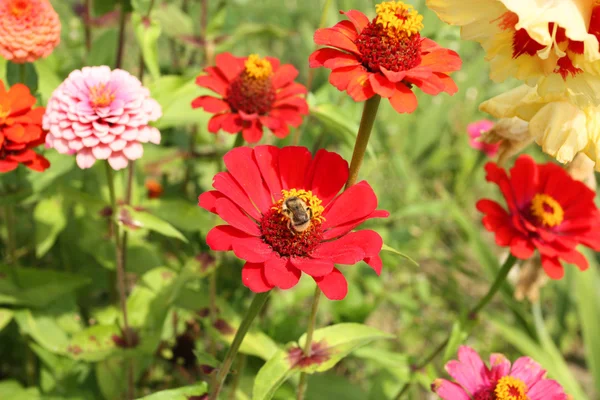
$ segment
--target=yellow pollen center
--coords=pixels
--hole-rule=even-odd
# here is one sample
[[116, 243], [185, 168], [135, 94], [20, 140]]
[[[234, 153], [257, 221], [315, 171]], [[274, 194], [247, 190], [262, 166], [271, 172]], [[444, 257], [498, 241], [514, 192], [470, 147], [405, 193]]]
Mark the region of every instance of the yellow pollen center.
[[102, 83], [95, 86], [91, 88], [89, 93], [91, 105], [94, 107], [105, 107], [111, 104], [115, 97], [111, 90], [106, 87], [106, 84]]
[[245, 62], [245, 71], [247, 75], [252, 78], [257, 79], [263, 80], [270, 77], [273, 71], [271, 63], [265, 59], [261, 59], [257, 54], [253, 54], [249, 56]]
[[[278, 201], [277, 205], [272, 208], [277, 211], [283, 215], [282, 208], [284, 203], [288, 198], [293, 197], [297, 197], [304, 201], [307, 207], [311, 208], [312, 214], [312, 220], [322, 222], [326, 219], [322, 215], [325, 209], [322, 205], [322, 201], [309, 190], [309, 191], [302, 189], [291, 189], [289, 190], [282, 190], [283, 198]], [[283, 219], [288, 218], [284, 216]]]
[[495, 390], [496, 399], [499, 400], [529, 400], [529, 399], [526, 393], [528, 389], [525, 383], [519, 379], [515, 378], [511, 376], [505, 376], [500, 379], [496, 385]]
[[16, 0], [12, 2], [11, 7], [11, 11], [14, 16], [20, 16], [29, 12], [31, 8], [31, 5], [29, 1], [25, 0]]
[[403, 35], [410, 36], [419, 32], [423, 27], [423, 16], [418, 13], [411, 5], [406, 4], [401, 1], [388, 1], [376, 5], [377, 18], [376, 23], [384, 28], [387, 32], [388, 36], [393, 37], [397, 37]]
[[537, 193], [533, 198], [531, 204], [531, 213], [544, 225], [551, 227], [559, 225], [564, 219], [564, 211], [560, 203], [550, 196], [546, 194]]

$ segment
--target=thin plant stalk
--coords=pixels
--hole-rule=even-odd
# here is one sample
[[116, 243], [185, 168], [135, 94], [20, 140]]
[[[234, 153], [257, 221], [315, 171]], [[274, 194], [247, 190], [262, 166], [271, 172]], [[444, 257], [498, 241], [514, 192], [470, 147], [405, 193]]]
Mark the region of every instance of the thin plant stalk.
[[115, 68], [121, 68], [122, 64], [124, 47], [125, 43], [126, 13], [125, 7], [127, 2], [124, 0], [121, 3], [120, 12], [119, 27], [119, 31], [117, 51], [115, 60]]
[[[506, 260], [497, 275], [494, 281], [483, 298], [468, 312], [467, 317], [471, 320], [475, 321], [480, 311], [489, 303], [505, 282], [509, 273], [515, 264], [517, 260], [511, 253]], [[414, 365], [412, 369], [416, 371], [425, 367], [437, 357], [445, 348], [449, 341], [450, 337], [448, 335], [445, 340], [441, 343], [427, 356], [420, 362], [418, 364]], [[412, 383], [413, 382], [407, 382], [401, 389], [394, 399], [399, 400], [407, 393]]]
[[85, 43], [87, 55], [88, 57], [91, 52], [92, 46], [92, 29], [91, 10], [93, 6], [92, 4], [92, 0], [85, 0], [84, 22], [85, 22]]
[[[311, 357], [312, 347], [312, 343], [313, 335], [316, 324], [316, 320], [319, 303], [321, 295], [321, 289], [317, 286], [314, 293], [308, 327], [307, 332], [306, 340], [304, 348], [304, 357]], [[302, 372], [300, 376], [300, 379], [297, 392], [297, 399], [300, 400], [304, 399], [304, 397], [307, 385], [307, 379], [308, 377], [306, 373]]]
[[243, 354], [239, 354], [237, 362], [237, 369], [231, 389], [229, 396], [229, 400], [237, 400], [237, 392], [241, 379], [242, 374], [245, 367], [246, 361], [246, 356]]
[[209, 398], [211, 400], [217, 400], [225, 380], [231, 368], [232, 364], [235, 359], [241, 344], [252, 323], [266, 302], [271, 291], [255, 294], [252, 302], [242, 321], [230, 346], [223, 362], [219, 369], [215, 380], [215, 384]]

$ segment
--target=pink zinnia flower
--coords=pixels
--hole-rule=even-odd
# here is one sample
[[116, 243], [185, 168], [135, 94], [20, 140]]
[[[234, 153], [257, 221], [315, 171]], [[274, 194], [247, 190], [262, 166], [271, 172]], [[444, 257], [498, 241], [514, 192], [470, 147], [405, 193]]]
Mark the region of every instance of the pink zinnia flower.
[[486, 119], [483, 119], [478, 121], [471, 123], [467, 125], [467, 131], [469, 135], [469, 143], [472, 148], [483, 152], [489, 157], [493, 157], [498, 151], [501, 143], [497, 143], [489, 144], [484, 142], [480, 140], [482, 134], [490, 130], [494, 127], [494, 122]]
[[487, 367], [477, 353], [468, 346], [460, 346], [458, 353], [458, 360], [453, 360], [447, 363], [445, 369], [457, 383], [442, 379], [435, 379], [431, 389], [444, 400], [565, 400], [569, 399], [558, 382], [545, 378], [546, 372], [539, 364], [528, 357], [522, 357], [516, 360], [513, 364], [501, 354], [492, 354], [490, 358], [491, 367]]
[[77, 154], [77, 164], [81, 169], [89, 168], [98, 160], [107, 160], [113, 169], [117, 170], [127, 167], [129, 160], [139, 159], [143, 154], [142, 143], [150, 142], [159, 145], [161, 137], [160, 133], [156, 128], [149, 126], [150, 121], [155, 121], [163, 114], [160, 105], [151, 97], [148, 89], [144, 87], [138, 79], [127, 72], [119, 69], [113, 70], [106, 66], [85, 67], [81, 70], [74, 70], [68, 77], [54, 92], [48, 103], [43, 121], [43, 127], [50, 131], [46, 138], [46, 146], [54, 148], [62, 154]]

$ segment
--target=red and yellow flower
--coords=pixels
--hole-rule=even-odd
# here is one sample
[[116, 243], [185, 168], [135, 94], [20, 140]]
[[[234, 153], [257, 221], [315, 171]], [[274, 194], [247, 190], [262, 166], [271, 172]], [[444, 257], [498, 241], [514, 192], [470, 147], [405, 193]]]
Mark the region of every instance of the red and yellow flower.
[[[359, 182], [338, 195], [348, 178], [348, 163], [335, 153], [320, 149], [314, 156], [304, 147], [286, 147], [260, 146], [253, 148], [241, 147], [233, 149], [223, 157], [228, 171], [217, 174], [213, 181], [214, 190], [199, 195], [199, 206], [220, 216], [228, 224], [215, 227], [207, 234], [207, 242], [211, 249], [219, 251], [232, 251], [246, 262], [242, 270], [242, 283], [255, 292], [264, 292], [273, 288], [288, 289], [296, 285], [302, 273], [310, 275], [329, 299], [343, 299], [347, 293], [347, 282], [335, 264], [351, 265], [363, 260], [379, 274], [383, 265], [379, 256], [383, 243], [379, 234], [371, 230], [352, 231], [369, 218], [386, 217], [390, 214], [377, 209], [377, 197], [366, 181]], [[291, 223], [296, 220], [286, 211], [292, 199], [304, 207], [308, 221], [299, 230]]]
[[508, 173], [493, 163], [486, 164], [487, 180], [498, 185], [507, 203], [508, 211], [496, 202], [488, 199], [480, 200], [477, 204], [478, 210], [485, 214], [483, 221], [485, 228], [495, 234], [496, 244], [509, 247], [512, 255], [523, 260], [531, 257], [537, 248], [541, 256], [542, 267], [551, 279], [561, 279], [564, 273], [562, 261], [577, 265], [582, 271], [588, 268], [588, 260], [575, 248], [581, 244], [596, 250], [600, 250], [600, 232], [597, 228], [600, 223], [600, 213], [594, 202], [595, 193], [584, 184], [571, 178], [565, 170], [552, 163], [538, 164], [529, 156], [523, 155], [518, 158], [508, 177]]
[[51, 165], [44, 157], [34, 152], [33, 148], [44, 143], [47, 132], [42, 129], [42, 118], [45, 111], [44, 107], [32, 108], [36, 102], [36, 98], [32, 96], [27, 86], [20, 84], [15, 84], [7, 92], [3, 83], [0, 79], [0, 172], [8, 172], [17, 168], [20, 162], [32, 170], [42, 172]]
[[329, 79], [330, 83], [341, 91], [346, 91], [356, 101], [363, 101], [377, 95], [387, 98], [396, 111], [403, 113], [411, 113], [417, 108], [417, 99], [411, 89], [413, 84], [429, 95], [436, 95], [442, 92], [453, 94], [457, 91], [457, 86], [449, 76], [450, 72], [460, 70], [461, 60], [456, 52], [441, 47], [432, 40], [422, 37], [419, 32], [423, 28], [422, 18], [413, 7], [400, 1], [387, 1], [376, 6], [377, 16], [372, 20], [357, 10], [342, 12], [349, 19], [341, 22], [330, 28], [318, 29], [314, 36], [315, 43], [329, 47], [319, 49], [309, 56], [310, 67], [325, 67], [332, 70]]
[[599, 50], [600, 30], [600, 2], [593, 0], [566, 0], [551, 2], [541, 2], [534, 0], [513, 1], [509, 0], [482, 0], [475, 2], [459, 0], [427, 0], [427, 6], [437, 13], [442, 20], [450, 24], [461, 26], [461, 37], [466, 40], [474, 40], [480, 43], [486, 52], [486, 59], [490, 61], [491, 70], [490, 77], [496, 81], [502, 81], [511, 76], [524, 81], [531, 86], [538, 84], [537, 89], [541, 96], [560, 93], [570, 96], [572, 100], [580, 105], [600, 104], [600, 54]]
[[191, 103], [193, 108], [202, 108], [207, 112], [215, 114], [210, 120], [208, 126], [209, 132], [216, 133], [220, 130], [233, 134], [241, 133], [247, 143], [255, 143], [261, 139], [264, 125], [270, 129], [276, 137], [283, 138], [289, 134], [289, 126], [298, 127], [302, 122], [302, 115], [308, 114], [308, 105], [303, 96], [307, 91], [304, 86], [294, 81], [298, 74], [297, 69], [289, 64], [280, 65], [280, 61], [272, 57], [261, 58], [254, 54], [247, 57], [235, 57], [229, 53], [221, 53], [216, 58], [216, 65], [205, 68], [206, 75], [197, 76], [196, 83], [217, 93], [219, 97], [205, 95], [197, 98]]

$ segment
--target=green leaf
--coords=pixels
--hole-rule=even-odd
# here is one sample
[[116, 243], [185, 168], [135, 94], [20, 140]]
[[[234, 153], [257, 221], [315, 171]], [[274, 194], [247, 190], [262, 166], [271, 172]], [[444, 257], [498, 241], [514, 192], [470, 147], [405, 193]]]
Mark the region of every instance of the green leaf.
[[56, 322], [53, 316], [27, 310], [21, 310], [16, 312], [14, 317], [18, 324], [22, 334], [27, 335], [31, 337], [44, 348], [55, 354], [66, 354], [68, 343], [68, 336], [59, 326]]
[[385, 244], [383, 244], [382, 249], [383, 251], [387, 251], [395, 254], [407, 260], [416, 266], [419, 267], [419, 266], [418, 262], [417, 262], [409, 256]]
[[158, 79], [160, 76], [160, 70], [158, 54], [158, 42], [161, 32], [161, 27], [158, 20], [144, 17], [138, 13], [132, 13], [132, 21], [134, 28], [137, 41], [140, 47], [145, 65], [153, 79]]
[[188, 241], [186, 237], [179, 231], [166, 221], [146, 211], [138, 211], [129, 206], [123, 206], [122, 209], [128, 212], [131, 219], [130, 223], [137, 228], [144, 228], [161, 234], [165, 236], [175, 238], [187, 243]]
[[159, 23], [164, 29], [165, 35], [175, 39], [179, 39], [182, 37], [194, 35], [194, 22], [191, 17], [187, 14], [176, 4], [169, 4], [160, 8], [154, 17], [157, 18]]
[[21, 400], [37, 400], [41, 399], [40, 393], [37, 388], [31, 388], [25, 389], [18, 381], [14, 380], [10, 380], [6, 381], [0, 381], [0, 399]]
[[13, 317], [14, 313], [11, 309], [0, 308], [0, 331], [10, 323]]
[[111, 338], [114, 335], [120, 336], [120, 331], [118, 325], [115, 324], [111, 325], [98, 325], [92, 326], [81, 331], [72, 336], [67, 346], [68, 354], [71, 358], [91, 362], [95, 362], [103, 360], [114, 354], [119, 349]]
[[36, 206], [33, 214], [36, 225], [35, 233], [36, 255], [39, 259], [48, 252], [52, 247], [60, 233], [65, 228], [67, 221], [62, 203], [62, 197], [58, 196], [42, 199]]
[[0, 304], [5, 304], [24, 305], [36, 307], [43, 307], [54, 301], [62, 296], [90, 283], [90, 279], [79, 275], [43, 269], [20, 267], [18, 268], [0, 265], [0, 274], [3, 278], [0, 281]]
[[75, 157], [69, 155], [65, 155], [52, 151], [44, 154], [44, 157], [48, 159], [52, 167], [48, 169], [42, 174], [34, 171], [28, 171], [26, 178], [31, 187], [33, 193], [38, 194], [42, 192], [56, 182], [56, 180], [67, 173], [72, 170], [75, 165]]
[[183, 199], [159, 199], [152, 201], [147, 208], [155, 215], [169, 222], [177, 228], [182, 230], [191, 232], [198, 231], [202, 231], [207, 232], [212, 226], [214, 222], [214, 218], [194, 203]]
[[[101, 1], [94, 1], [93, 4], [93, 12], [95, 16], [100, 16], [114, 10], [116, 5], [121, 0], [103, 0]], [[93, 65], [97, 65], [95, 64], [90, 64]]]
[[445, 349], [443, 359], [445, 360], [449, 360], [455, 356], [457, 352], [459, 346], [465, 341], [468, 336], [468, 332], [463, 328], [461, 321], [455, 321], [452, 329], [450, 337]]
[[201, 396], [207, 392], [207, 384], [204, 382], [190, 386], [182, 387], [181, 388], [162, 391], [155, 393], [151, 395], [140, 398], [137, 400], [188, 400], [189, 396]]
[[271, 399], [277, 390], [289, 377], [294, 372], [289, 361], [289, 350], [291, 346], [289, 346], [285, 349], [279, 350], [274, 356], [267, 361], [259, 371], [255, 378], [252, 396], [252, 400], [266, 400]]
[[[52, 65], [49, 57], [45, 58], [39, 59], [35, 62], [35, 68], [37, 72], [38, 76], [39, 85], [38, 89], [42, 99], [42, 104], [46, 104], [46, 103], [55, 89], [61, 84], [61, 81]], [[70, 156], [64, 158], [74, 159], [74, 157]], [[43, 172], [45, 173], [37, 176], [44, 175], [51, 170]], [[53, 169], [55, 166], [51, 163]]]
[[[89, 65], [114, 65], [116, 58], [116, 45], [118, 38], [118, 34], [117, 30], [111, 29], [112, 30], [107, 30], [95, 37], [92, 46], [94, 50], [90, 54], [86, 64]], [[99, 3], [103, 3], [106, 1], [94, 1], [95, 5]]]
[[34, 64], [31, 63], [17, 64], [8, 61], [7, 66], [7, 81], [9, 86], [12, 86], [17, 83], [23, 83], [29, 88], [32, 95], [36, 94], [38, 86], [38, 78], [36, 70]]
[[153, 1], [151, 0], [131, 0], [131, 4], [132, 8], [135, 12], [140, 14], [143, 15], [147, 15], [149, 11], [150, 5], [151, 5]]
[[574, 271], [573, 293], [575, 294], [585, 349], [585, 353], [587, 364], [593, 375], [597, 393], [600, 395], [600, 307], [600, 296], [598, 290], [600, 286], [600, 277], [594, 255], [590, 252], [586, 252], [586, 257], [590, 262], [590, 268], [585, 271]]

